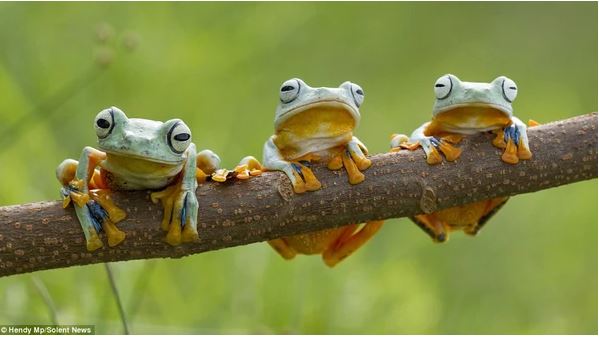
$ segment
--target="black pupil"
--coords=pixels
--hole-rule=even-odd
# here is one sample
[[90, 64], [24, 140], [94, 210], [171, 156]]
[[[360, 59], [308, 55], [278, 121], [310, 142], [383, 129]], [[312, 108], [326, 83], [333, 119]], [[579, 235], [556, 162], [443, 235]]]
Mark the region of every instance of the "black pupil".
[[96, 124], [101, 128], [106, 129], [110, 127], [110, 123], [105, 119], [101, 118], [97, 120]]
[[445, 85], [440, 83], [436, 84], [435, 83], [435, 87], [445, 87]]
[[188, 141], [186, 140], [190, 139], [190, 134], [186, 133], [182, 133], [174, 136], [174, 139], [178, 141]]
[[513, 86], [511, 87], [509, 87], [509, 89], [516, 90], [517, 88]]
[[363, 96], [364, 94], [363, 90], [359, 89], [355, 91], [357, 92], [356, 93]]
[[289, 85], [285, 85], [287, 86], [283, 86], [281, 89], [282, 92], [286, 92], [289, 91], [294, 90], [294, 87]]

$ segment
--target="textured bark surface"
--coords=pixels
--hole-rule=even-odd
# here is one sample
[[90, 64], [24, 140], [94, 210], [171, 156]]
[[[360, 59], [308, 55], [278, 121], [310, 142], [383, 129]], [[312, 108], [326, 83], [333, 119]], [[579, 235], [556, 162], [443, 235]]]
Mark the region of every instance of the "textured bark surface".
[[371, 157], [373, 164], [365, 173], [366, 179], [362, 184], [349, 186], [345, 171], [331, 171], [323, 167], [315, 167], [314, 172], [323, 184], [322, 190], [295, 195], [287, 178], [280, 172], [269, 172], [248, 181], [236, 181], [223, 184], [207, 183], [200, 185], [197, 192], [200, 205], [198, 226], [201, 242], [172, 247], [163, 242], [164, 233], [160, 230], [161, 208], [151, 203], [147, 191], [114, 193], [116, 204], [127, 211], [129, 217], [117, 225], [127, 234], [126, 241], [114, 248], [105, 247], [92, 253], [86, 251], [83, 235], [72, 207], [63, 210], [60, 202], [52, 201], [0, 207], [0, 277], [39, 270], [112, 261], [166, 257], [176, 258], [200, 252], [245, 244], [368, 220], [409, 216], [499, 196], [511, 196], [540, 190], [597, 177], [597, 114], [593, 113], [528, 129], [533, 158], [513, 166], [500, 161], [501, 150], [492, 147], [492, 134], [483, 134], [464, 139], [459, 145], [463, 151], [458, 162], [430, 166], [425, 163], [423, 150], [376, 155]]

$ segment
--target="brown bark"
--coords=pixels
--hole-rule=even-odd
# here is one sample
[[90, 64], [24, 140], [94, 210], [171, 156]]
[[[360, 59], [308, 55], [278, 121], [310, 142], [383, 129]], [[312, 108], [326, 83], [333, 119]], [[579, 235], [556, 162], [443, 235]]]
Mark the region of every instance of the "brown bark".
[[426, 164], [422, 150], [371, 156], [373, 164], [365, 173], [366, 179], [362, 184], [352, 186], [348, 184], [346, 173], [342, 171], [330, 171], [324, 167], [315, 167], [314, 172], [323, 184], [322, 190], [295, 195], [287, 178], [280, 172], [269, 172], [248, 181], [236, 181], [223, 184], [205, 183], [198, 188], [200, 243], [172, 247], [163, 242], [164, 233], [160, 230], [161, 208], [151, 203], [147, 191], [114, 193], [116, 204], [127, 211], [129, 217], [117, 225], [128, 234], [126, 240], [115, 248], [105, 247], [92, 253], [86, 251], [83, 235], [72, 207], [64, 210], [56, 200], [12, 206], [0, 207], [0, 276], [10, 275], [40, 270], [103, 262], [164, 257], [176, 258], [196, 253], [255, 242], [373, 219], [383, 219], [408, 216], [495, 197], [527, 193], [597, 177], [597, 114], [593, 113], [536, 127], [528, 131], [533, 158], [513, 166], [500, 161], [501, 151], [491, 145], [492, 134], [483, 134], [464, 139], [459, 146], [464, 150], [458, 162], [430, 166]]

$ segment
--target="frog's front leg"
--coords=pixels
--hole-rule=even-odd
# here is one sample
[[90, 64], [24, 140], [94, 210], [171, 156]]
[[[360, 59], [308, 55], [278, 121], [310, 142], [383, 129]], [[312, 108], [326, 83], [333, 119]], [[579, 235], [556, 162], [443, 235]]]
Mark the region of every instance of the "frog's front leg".
[[68, 206], [69, 202], [73, 201], [76, 213], [85, 236], [88, 250], [93, 251], [104, 246], [97, 233], [103, 230], [107, 233], [109, 246], [114, 246], [125, 240], [125, 233], [118, 229], [114, 224], [125, 218], [125, 212], [115, 206], [110, 197], [107, 190], [94, 190], [98, 188], [103, 188], [99, 172], [96, 168], [100, 162], [106, 158], [106, 154], [91, 147], [86, 147], [83, 151], [79, 162], [69, 159], [62, 162], [56, 170], [57, 177], [63, 186], [61, 193], [64, 198], [63, 207]]
[[276, 170], [284, 172], [292, 182], [293, 188], [296, 193], [302, 193], [306, 191], [312, 191], [320, 189], [321, 185], [317, 178], [315, 177], [310, 168], [306, 166], [308, 162], [289, 162], [283, 158], [271, 137], [265, 144], [264, 149], [264, 157], [263, 164], [265, 169], [270, 170]]
[[462, 136], [455, 134], [448, 134], [442, 137], [432, 136], [426, 136], [425, 131], [429, 126], [431, 122], [427, 122], [413, 132], [409, 140], [406, 143], [404, 135], [395, 135], [392, 137], [391, 144], [392, 152], [399, 147], [411, 150], [415, 150], [418, 146], [422, 147], [425, 152], [428, 164], [434, 165], [442, 162], [441, 152], [445, 156], [448, 161], [454, 161], [458, 159], [461, 154], [461, 150], [458, 148], [451, 145], [461, 142]]
[[512, 124], [503, 130], [503, 143], [501, 141], [499, 132], [493, 142], [494, 145], [501, 148], [506, 148], [501, 158], [504, 162], [512, 164], [517, 164], [520, 159], [525, 160], [530, 159], [532, 156], [529, 146], [527, 134], [527, 127], [521, 120], [516, 117], [512, 117]]
[[151, 200], [156, 204], [159, 200], [163, 206], [163, 219], [161, 224], [162, 230], [168, 231], [166, 238], [166, 242], [174, 246], [178, 245], [182, 242], [195, 242], [199, 240], [197, 229], [198, 202], [195, 192], [197, 187], [196, 168], [196, 148], [192, 142], [186, 151], [186, 160], [179, 178], [175, 183], [161, 191], [152, 193]]
[[349, 180], [350, 184], [357, 184], [362, 182], [365, 178], [361, 171], [368, 169], [372, 165], [371, 160], [365, 156], [368, 152], [366, 147], [357, 137], [353, 137], [351, 141], [347, 144], [344, 152], [339, 156], [332, 159], [329, 163], [328, 167], [333, 170], [340, 169], [341, 165], [345, 167]]

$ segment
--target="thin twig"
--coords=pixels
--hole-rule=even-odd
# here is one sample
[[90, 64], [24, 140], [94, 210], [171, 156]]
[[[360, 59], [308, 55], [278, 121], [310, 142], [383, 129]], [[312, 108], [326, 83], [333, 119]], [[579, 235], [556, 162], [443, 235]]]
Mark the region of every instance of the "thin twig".
[[42, 299], [46, 305], [50, 318], [51, 323], [54, 325], [58, 325], [57, 310], [54, 302], [47, 288], [41, 279], [35, 275], [31, 275], [31, 280], [36, 289], [40, 295]]
[[128, 323], [126, 317], [122, 303], [111, 268], [108, 263], [104, 263], [104, 264], [108, 279], [109, 279], [112, 293], [118, 308], [119, 313], [122, 324], [123, 324], [124, 334], [129, 335]]

